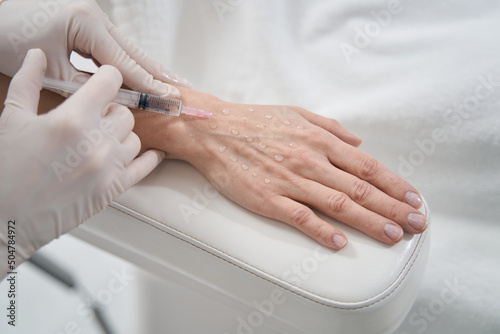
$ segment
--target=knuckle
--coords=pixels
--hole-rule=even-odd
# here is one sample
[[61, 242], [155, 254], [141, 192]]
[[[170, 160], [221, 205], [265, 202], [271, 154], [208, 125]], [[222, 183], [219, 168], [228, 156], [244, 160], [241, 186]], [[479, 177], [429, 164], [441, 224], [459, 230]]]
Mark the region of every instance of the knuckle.
[[374, 178], [378, 173], [380, 169], [380, 163], [376, 160], [370, 157], [365, 159], [361, 165], [360, 173], [359, 173], [361, 178], [366, 180], [370, 180]]
[[296, 227], [300, 229], [304, 228], [306, 226], [310, 219], [312, 214], [313, 214], [311, 210], [308, 208], [304, 206], [299, 206], [292, 209], [291, 208], [290, 215], [291, 223]]
[[291, 157], [294, 169], [300, 170], [307, 166], [309, 168], [314, 167], [315, 164], [313, 159], [311, 159], [311, 154], [309, 150], [300, 147], [296, 149]]
[[119, 115], [118, 120], [124, 122], [128, 124], [132, 124], [133, 125], [135, 121], [134, 117], [132, 113], [127, 107], [120, 105], [119, 105], [117, 109], [118, 117]]
[[324, 225], [326, 224], [318, 224], [314, 226], [311, 231], [311, 236], [316, 240], [325, 240], [327, 239], [329, 234], [327, 226]]
[[90, 4], [86, 2], [72, 2], [70, 3], [69, 3], [64, 7], [66, 11], [72, 15], [72, 17], [92, 18], [97, 16], [95, 8]]
[[346, 211], [350, 198], [344, 193], [334, 193], [336, 194], [329, 195], [327, 199], [327, 204], [330, 211], [331, 212], [335, 214], [340, 214]]
[[324, 130], [317, 127], [310, 128], [310, 132], [307, 136], [309, 141], [312, 147], [316, 148], [317, 151], [322, 152], [322, 154], [327, 154], [325, 153], [329, 151], [332, 140], [332, 138], [331, 134]]
[[397, 219], [399, 216], [400, 206], [397, 204], [392, 204], [388, 212], [388, 215], [390, 216], [386, 217], [390, 219], [393, 221], [398, 221]]
[[333, 119], [328, 119], [328, 123], [329, 122], [331, 127], [336, 128], [337, 128], [341, 127], [340, 123], [337, 120]]
[[353, 186], [352, 199], [357, 202], [365, 202], [371, 194], [373, 189], [371, 185], [367, 182], [362, 180], [356, 180]]

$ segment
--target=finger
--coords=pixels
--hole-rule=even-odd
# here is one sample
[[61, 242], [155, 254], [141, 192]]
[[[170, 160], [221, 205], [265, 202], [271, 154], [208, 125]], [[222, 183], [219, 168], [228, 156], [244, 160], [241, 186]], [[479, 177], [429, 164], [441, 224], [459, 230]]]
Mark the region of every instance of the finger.
[[[48, 59], [48, 68], [45, 73], [45, 77], [50, 78], [58, 79], [60, 80], [82, 84], [86, 83], [90, 77], [90, 75], [86, 73], [80, 71], [76, 69], [68, 59], [61, 59], [57, 57], [53, 57]], [[64, 97], [68, 98], [71, 94], [66, 92], [50, 89], [53, 91]]]
[[118, 28], [108, 21], [108, 30], [110, 34], [125, 52], [143, 68], [157, 79], [162, 81], [189, 88], [193, 87], [191, 83], [186, 79], [180, 77], [171, 71], [165, 69], [164, 66], [139, 48], [126, 37]]
[[104, 65], [72, 96], [64, 102], [64, 105], [77, 112], [84, 110], [86, 114], [93, 113], [97, 113], [103, 116], [107, 110], [107, 105], [112, 102], [122, 84], [122, 77], [119, 71], [115, 67]]
[[59, 57], [50, 57], [50, 54], [47, 60], [48, 66], [45, 76], [51, 78], [67, 81], [75, 82], [83, 84], [90, 78], [90, 75], [86, 73], [81, 71], [74, 67], [69, 58], [62, 59]]
[[406, 231], [412, 233], [421, 233], [427, 228], [428, 222], [425, 216], [416, 209], [409, 205], [393, 198], [378, 189], [367, 182], [359, 179], [347, 173], [342, 173], [345, 175], [339, 177], [338, 181], [345, 184], [339, 184], [337, 189], [348, 194], [350, 198], [363, 207], [367, 209], [391, 220], [397, 223]]
[[86, 37], [91, 39], [96, 42], [89, 44], [90, 51], [78, 45], [75, 47], [81, 47], [79, 51], [89, 53], [100, 63], [112, 65], [118, 69], [122, 73], [124, 82], [128, 86], [134, 90], [170, 98], [180, 98], [180, 91], [175, 87], [154, 79], [153, 76], [140, 66], [127, 54], [107, 31], [103, 33], [98, 26], [91, 31], [92, 36]]
[[301, 184], [297, 184], [287, 195], [301, 202], [306, 203], [312, 206], [331, 217], [339, 220], [359, 230], [373, 238], [388, 244], [393, 244], [399, 242], [403, 236], [403, 230], [399, 225], [392, 221], [362, 207], [350, 199], [347, 194], [331, 189], [312, 181], [304, 180]]
[[119, 142], [123, 142], [133, 130], [135, 122], [133, 115], [129, 109], [121, 105], [115, 103], [111, 103], [108, 107], [104, 118], [101, 123], [101, 128], [102, 126], [104, 132], [116, 138]]
[[46, 57], [42, 50], [38, 49], [30, 49], [27, 53], [22, 66], [12, 79], [9, 88], [5, 102], [6, 107], [3, 114], [4, 120], [14, 126], [23, 123], [25, 119], [37, 116], [38, 106], [41, 87], [41, 79], [46, 69]]
[[327, 155], [332, 164], [349, 173], [356, 176], [360, 179], [368, 182], [392, 197], [402, 202], [407, 203], [413, 207], [418, 209], [422, 204], [421, 198], [417, 190], [407, 182], [400, 177], [393, 173], [375, 159], [354, 147], [340, 142], [332, 142], [329, 143]]
[[426, 229], [428, 221], [423, 214], [411, 206], [395, 199], [391, 197], [366, 181], [361, 180], [355, 176], [338, 169], [327, 162], [318, 164], [314, 170], [304, 169], [304, 176], [332, 189], [345, 193], [355, 202], [365, 208], [397, 223], [406, 231], [412, 233], [421, 233]]
[[297, 107], [290, 107], [302, 116], [307, 120], [313, 124], [324, 129], [332, 134], [336, 136], [343, 141], [353, 146], [357, 147], [361, 144], [362, 140], [357, 136], [352, 133], [342, 126], [341, 126], [339, 122], [333, 119], [327, 118], [317, 114], [311, 112], [305, 109]]
[[125, 139], [123, 141], [120, 147], [122, 153], [120, 156], [120, 161], [124, 167], [129, 166], [132, 161], [136, 158], [140, 151], [141, 147], [141, 142], [138, 136], [133, 132], [129, 132]]
[[127, 188], [137, 183], [141, 180], [156, 168], [163, 160], [165, 156], [165, 153], [160, 151], [154, 150], [150, 150], [145, 152], [140, 156], [132, 161], [127, 168]]
[[286, 197], [279, 195], [274, 195], [266, 204], [268, 211], [267, 215], [271, 218], [279, 220], [288, 224], [296, 228], [321, 244], [332, 249], [342, 249], [347, 243], [347, 239], [343, 233], [331, 225], [317, 217], [311, 209]]

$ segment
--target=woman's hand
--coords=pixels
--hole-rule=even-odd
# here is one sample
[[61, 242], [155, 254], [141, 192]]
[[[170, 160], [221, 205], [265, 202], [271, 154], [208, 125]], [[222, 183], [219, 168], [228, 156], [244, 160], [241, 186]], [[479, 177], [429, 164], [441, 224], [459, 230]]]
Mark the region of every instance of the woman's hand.
[[134, 130], [142, 139], [143, 149], [154, 148], [165, 150], [168, 158], [181, 159], [190, 162], [224, 195], [253, 212], [285, 222], [297, 228], [321, 244], [334, 249], [345, 247], [347, 240], [343, 233], [317, 216], [310, 208], [315, 208], [330, 216], [356, 228], [374, 238], [388, 244], [398, 243], [403, 236], [403, 230], [412, 233], [422, 233], [427, 225], [426, 218], [417, 209], [421, 204], [420, 196], [412, 186], [379, 163], [356, 148], [360, 140], [332, 120], [324, 118], [297, 107], [231, 104], [215, 99], [205, 94], [189, 91], [182, 93], [186, 104], [204, 108], [214, 113], [211, 119], [201, 119], [182, 117], [173, 122], [169, 121], [169, 129], [162, 131], [162, 117], [143, 112], [136, 113], [136, 126]]

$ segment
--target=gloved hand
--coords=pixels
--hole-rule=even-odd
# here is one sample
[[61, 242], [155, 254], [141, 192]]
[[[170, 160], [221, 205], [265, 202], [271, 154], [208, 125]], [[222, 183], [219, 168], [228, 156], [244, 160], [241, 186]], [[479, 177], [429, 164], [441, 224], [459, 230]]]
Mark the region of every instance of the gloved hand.
[[165, 155], [157, 151], [148, 151], [134, 159], [140, 150], [140, 140], [132, 131], [134, 124], [133, 115], [127, 108], [111, 102], [122, 83], [122, 77], [116, 69], [110, 66], [102, 66], [80, 90], [58, 107], [45, 115], [37, 116], [37, 110], [42, 76], [46, 67], [46, 59], [41, 49], [29, 50], [21, 70], [12, 79], [3, 113], [0, 118], [0, 249], [3, 259], [0, 263], [1, 277], [7, 272], [4, 250], [9, 241], [7, 227], [8, 221], [15, 221], [16, 266], [47, 243], [74, 228], [87, 219], [105, 208], [112, 200], [152, 171]]
[[190, 85], [188, 81], [167, 70], [159, 63], [139, 49], [132, 43], [116, 28], [93, 0], [64, 1], [48, 0], [41, 1], [35, 0], [6, 0], [0, 6], [0, 43], [0, 72], [12, 77], [19, 69], [28, 50], [34, 48], [39, 48], [44, 51], [48, 59], [47, 76], [68, 81], [74, 81], [83, 83], [88, 79], [88, 75], [75, 69], [69, 60], [71, 51], [75, 51], [85, 57], [91, 57], [99, 64], [109, 64], [117, 68], [123, 76], [124, 83], [132, 89], [152, 94], [174, 98], [180, 97], [179, 89], [161, 82], [163, 81], [186, 86]]

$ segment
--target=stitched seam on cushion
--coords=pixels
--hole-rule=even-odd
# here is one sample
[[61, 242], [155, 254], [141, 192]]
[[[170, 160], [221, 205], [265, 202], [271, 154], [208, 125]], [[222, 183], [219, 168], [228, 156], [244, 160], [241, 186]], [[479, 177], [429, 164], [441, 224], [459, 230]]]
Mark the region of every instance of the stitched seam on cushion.
[[[278, 287], [288, 291], [300, 297], [321, 305], [331, 308], [349, 311], [355, 311], [371, 307], [384, 300], [393, 294], [397, 290], [413, 267], [424, 243], [427, 233], [425, 233], [419, 237], [421, 242], [417, 250], [416, 248], [402, 269], [406, 268], [411, 259], [415, 254], [415, 259], [399, 282], [389, 294], [378, 300], [368, 305], [354, 308], [345, 308], [338, 306], [333, 306], [313, 299], [307, 296], [302, 295], [286, 287], [280, 285], [264, 277], [258, 275], [246, 269], [241, 267], [222, 257], [212, 253], [196, 245], [173, 234], [158, 228], [147, 221], [134, 216], [127, 212], [111, 205], [111, 208], [124, 214], [136, 220], [141, 221], [149, 226], [169, 235], [192, 246], [197, 248], [204, 252], [230, 264], [235, 267], [248, 273], [258, 278], [266, 281]], [[125, 205], [115, 202], [113, 202], [133, 212], [138, 215], [164, 226], [180, 234], [188, 237], [208, 247], [240, 262], [250, 267], [254, 267], [245, 262], [218, 249], [208, 245], [194, 237], [193, 237], [174, 228], [136, 211]], [[326, 299], [326, 298], [315, 293], [309, 292], [298, 287], [297, 289], [318, 297]], [[380, 295], [379, 294], [367, 299], [355, 303], [345, 302], [341, 302], [347, 304], [352, 304], [365, 302]], [[400, 273], [385, 291], [400, 278], [402, 273]], [[285, 284], [290, 284], [274, 276], [270, 275], [275, 279]]]

